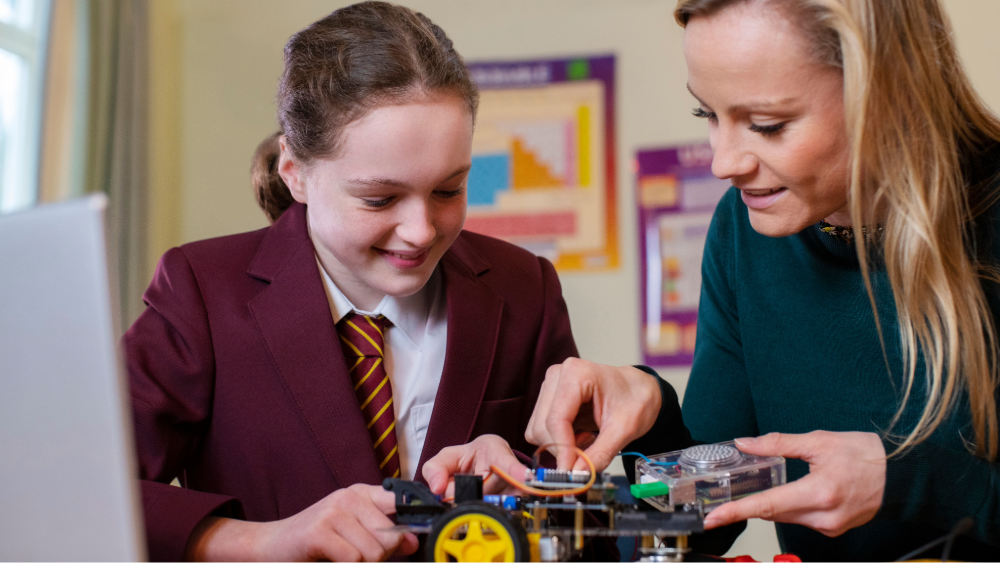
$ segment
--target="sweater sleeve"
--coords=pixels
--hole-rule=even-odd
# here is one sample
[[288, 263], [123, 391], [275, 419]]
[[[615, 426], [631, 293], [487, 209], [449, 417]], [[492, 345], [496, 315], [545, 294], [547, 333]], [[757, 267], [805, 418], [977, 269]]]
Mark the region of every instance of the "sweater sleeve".
[[[550, 366], [561, 363], [568, 358], [579, 356], [572, 333], [567, 305], [562, 295], [561, 285], [554, 267], [547, 259], [539, 257], [538, 261], [541, 269], [544, 299], [544, 306], [539, 337], [532, 362], [529, 403], [532, 407], [524, 409], [519, 428], [521, 439], [526, 447], [525, 451], [515, 453], [521, 462], [530, 468], [532, 461], [529, 452], [533, 453], [535, 448], [526, 442], [523, 437], [547, 371]], [[616, 543], [612, 538], [596, 537], [587, 542], [583, 555], [583, 560], [603, 561], [618, 561], [620, 557]], [[590, 511], [586, 511], [586, 525], [590, 527], [607, 527], [608, 523], [605, 515]], [[546, 456], [551, 463], [554, 467], [554, 459]]]
[[684, 397], [683, 418], [694, 440], [706, 443], [715, 443], [743, 436], [756, 436], [759, 432], [743, 354], [738, 307], [734, 292], [736, 239], [734, 230], [735, 197], [732, 191], [719, 202], [707, 236], [702, 265], [702, 287], [699, 304], [695, 353], [691, 372]]
[[543, 307], [538, 340], [533, 352], [528, 384], [527, 408], [523, 409], [518, 428], [519, 435], [518, 444], [511, 444], [512, 448], [519, 449], [530, 458], [536, 447], [523, 439], [526, 430], [548, 368], [556, 364], [560, 364], [570, 357], [578, 357], [579, 355], [572, 333], [568, 309], [562, 294], [561, 285], [554, 267], [547, 259], [538, 257], [541, 273], [543, 297]]
[[[963, 517], [972, 517], [973, 525], [966, 535], [995, 546], [1000, 546], [1000, 467], [963, 451], [955, 451], [927, 441], [900, 455], [887, 459], [885, 490], [880, 514], [894, 519], [928, 524], [944, 530], [951, 529]], [[893, 451], [895, 444], [884, 442], [887, 452]]]
[[183, 560], [189, 537], [199, 522], [209, 515], [243, 517], [242, 506], [236, 499], [167, 485], [175, 478], [182, 476], [186, 461], [195, 449], [210, 416], [214, 383], [214, 355], [208, 317], [194, 273], [182, 250], [174, 249], [165, 254], [144, 297], [147, 308], [122, 338], [130, 386], [140, 483], [150, 558], [154, 560]]

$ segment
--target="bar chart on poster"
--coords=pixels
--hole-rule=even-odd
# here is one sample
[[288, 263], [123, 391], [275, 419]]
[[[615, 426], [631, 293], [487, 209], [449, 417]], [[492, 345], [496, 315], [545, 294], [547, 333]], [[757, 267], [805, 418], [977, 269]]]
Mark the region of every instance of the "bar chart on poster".
[[511, 241], [552, 261], [559, 270], [602, 270], [618, 267], [617, 235], [614, 203], [613, 56], [558, 60], [470, 64], [470, 69], [482, 93], [473, 142], [473, 158], [468, 187], [469, 207], [465, 229]]

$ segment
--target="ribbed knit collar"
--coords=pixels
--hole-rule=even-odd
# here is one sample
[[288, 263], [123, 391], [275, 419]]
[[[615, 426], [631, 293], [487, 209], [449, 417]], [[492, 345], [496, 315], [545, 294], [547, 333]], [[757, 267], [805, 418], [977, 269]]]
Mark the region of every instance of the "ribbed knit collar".
[[804, 235], [832, 254], [835, 258], [857, 264], [857, 255], [854, 243], [850, 243], [821, 231], [819, 223], [809, 226], [800, 234]]
[[[850, 243], [822, 231], [818, 223], [803, 230], [798, 236], [802, 237], [813, 247], [828, 252], [831, 258], [849, 267], [859, 268], [859, 263], [855, 246], [856, 243]], [[869, 245], [868, 255], [872, 269], [878, 269], [884, 266], [879, 245]]]

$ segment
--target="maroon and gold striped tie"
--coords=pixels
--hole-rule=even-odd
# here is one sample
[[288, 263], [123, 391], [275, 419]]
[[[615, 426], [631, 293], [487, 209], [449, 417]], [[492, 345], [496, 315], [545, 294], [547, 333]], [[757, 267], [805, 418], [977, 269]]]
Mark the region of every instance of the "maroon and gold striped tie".
[[358, 314], [352, 311], [338, 322], [338, 331], [349, 371], [354, 385], [354, 389], [367, 426], [383, 477], [400, 477], [400, 461], [395, 429], [396, 424], [394, 414], [391, 384], [384, 365], [384, 330], [391, 324], [383, 316], [373, 317]]

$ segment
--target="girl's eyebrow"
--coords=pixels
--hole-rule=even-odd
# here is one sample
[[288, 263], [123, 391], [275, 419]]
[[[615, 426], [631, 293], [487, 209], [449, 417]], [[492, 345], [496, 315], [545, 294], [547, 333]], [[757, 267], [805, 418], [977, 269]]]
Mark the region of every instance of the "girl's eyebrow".
[[471, 169], [471, 163], [462, 166], [457, 169], [451, 174], [441, 182], [446, 182], [459, 176], [469, 172]]
[[384, 177], [372, 177], [368, 178], [360, 178], [348, 179], [345, 183], [354, 185], [380, 187], [406, 187], [409, 185], [402, 181]]
[[[405, 188], [410, 186], [406, 182], [392, 178], [375, 176], [377, 177], [347, 179], [345, 183], [349, 184], [362, 186], [385, 187], [400, 187]], [[447, 177], [440, 182], [443, 183], [470, 171], [471, 167], [471, 163], [462, 166], [457, 169]]]

